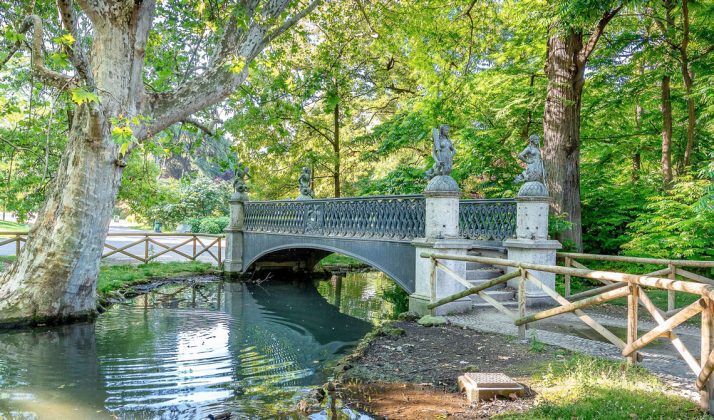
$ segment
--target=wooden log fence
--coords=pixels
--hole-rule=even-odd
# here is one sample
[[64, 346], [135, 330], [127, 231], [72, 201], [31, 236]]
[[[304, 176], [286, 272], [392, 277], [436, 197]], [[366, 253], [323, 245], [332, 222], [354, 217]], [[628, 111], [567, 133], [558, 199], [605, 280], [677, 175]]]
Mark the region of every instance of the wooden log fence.
[[[223, 248], [224, 236], [211, 234], [173, 233], [164, 233], [115, 232], [107, 234], [107, 238], [125, 237], [130, 238], [139, 238], [123, 245], [104, 243], [105, 251], [102, 256], [103, 259], [120, 254], [138, 262], [145, 263], [155, 260], [164, 255], [171, 253], [191, 261], [196, 261], [198, 257], [205, 253], [220, 266], [223, 262]], [[0, 232], [0, 246], [15, 243], [15, 255], [19, 255], [23, 245], [27, 239], [28, 232]], [[161, 238], [177, 238], [184, 239], [177, 244], [163, 243]], [[132, 248], [143, 245], [141, 254], [131, 250]], [[153, 246], [161, 248], [160, 252], [153, 252]], [[189, 249], [181, 249], [186, 246]]]
[[[475, 256], [445, 254], [424, 252], [419, 255], [432, 261], [432, 287], [431, 303], [427, 307], [432, 309], [472, 294], [486, 296], [486, 289], [514, 278], [519, 277], [518, 304], [518, 313], [513, 312], [492, 299], [483, 299], [509, 317], [519, 329], [519, 336], [524, 339], [526, 326], [532, 322], [572, 312], [587, 325], [618, 347], [628, 363], [634, 364], [642, 360], [641, 350], [658, 338], [668, 338], [696, 378], [695, 385], [701, 392], [700, 405], [714, 414], [714, 282], [706, 277], [686, 271], [680, 267], [714, 268], [714, 261], [663, 260], [633, 257], [619, 257], [585, 254], [559, 253], [566, 261], [564, 266], [554, 266]], [[627, 338], [626, 342], [585, 314], [582, 309], [626, 296], [628, 302], [627, 319]], [[483, 284], [474, 287], [445, 265], [442, 261], [463, 261], [506, 267], [510, 272]], [[566, 296], [562, 296], [539, 280], [533, 272], [548, 272], [564, 276], [591, 279], [604, 283], [601, 287], [571, 295], [567, 282], [565, 288]], [[665, 264], [667, 268], [643, 275], [589, 269], [574, 259], [589, 259], [596, 260], [630, 262], [648, 264]], [[674, 328], [701, 313], [701, 356], [698, 362], [675, 332]], [[654, 289], [700, 296], [696, 301], [681, 309], [664, 311], [657, 307], [646, 293]], [[525, 281], [534, 284], [557, 302], [557, 306], [526, 315]], [[465, 290], [437, 300], [435, 292], [439, 269], [464, 286]], [[638, 325], [638, 309], [640, 305], [655, 319], [656, 327], [639, 336]], [[680, 276], [686, 280], [680, 280], [670, 273]]]
[[[624, 256], [562, 252], [558, 252], [557, 257], [563, 260], [564, 267], [572, 267], [584, 269], [590, 269], [580, 261], [597, 261], [616, 262], [636, 264], [661, 265], [667, 267], [645, 274], [654, 277], [665, 276], [672, 280], [676, 280], [678, 276], [685, 279], [714, 286], [714, 280], [692, 272], [682, 267], [707, 268], [714, 268], [714, 261], [662, 259]], [[676, 291], [672, 290], [667, 290], [667, 313], [671, 315], [680, 309], [676, 309]], [[565, 298], [571, 295], [571, 275], [564, 275], [564, 280]]]

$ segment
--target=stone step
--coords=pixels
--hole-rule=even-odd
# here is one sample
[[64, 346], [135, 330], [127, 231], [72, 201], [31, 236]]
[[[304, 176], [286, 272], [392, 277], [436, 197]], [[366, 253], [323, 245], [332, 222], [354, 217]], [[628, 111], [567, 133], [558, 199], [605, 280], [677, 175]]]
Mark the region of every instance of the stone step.
[[[494, 309], [494, 307], [490, 304], [482, 300], [479, 302], [474, 301], [472, 307], [476, 309]], [[509, 300], [499, 302], [504, 306], [516, 312], [518, 307], [518, 302], [515, 300]]]
[[[487, 294], [492, 298], [500, 302], [515, 301], [515, 296], [516, 290], [508, 288], [504, 288], [496, 290], [488, 289]], [[481, 297], [476, 294], [472, 294], [474, 295], [469, 295], [474, 303], [486, 303]]]
[[491, 268], [484, 268], [480, 269], [475, 269], [469, 270], [468, 268], [465, 272], [465, 279], [470, 281], [471, 280], [486, 280], [495, 278], [500, 276], [504, 274], [501, 269]]
[[496, 268], [492, 265], [488, 264], [484, 264], [476, 262], [466, 262], [466, 270], [470, 270], [487, 269]]

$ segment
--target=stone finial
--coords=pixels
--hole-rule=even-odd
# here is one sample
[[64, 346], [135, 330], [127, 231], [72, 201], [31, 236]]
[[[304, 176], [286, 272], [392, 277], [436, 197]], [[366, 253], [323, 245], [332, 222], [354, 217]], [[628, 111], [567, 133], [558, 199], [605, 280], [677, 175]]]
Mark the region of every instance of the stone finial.
[[250, 179], [250, 172], [248, 167], [239, 162], [233, 167], [234, 177], [233, 182], [234, 194], [234, 198], [243, 199], [247, 198], [247, 193], [249, 189], [246, 183], [246, 179]]
[[448, 135], [449, 125], [440, 125], [439, 128], [434, 128], [432, 131], [433, 144], [432, 149], [432, 155], [435, 161], [433, 166], [425, 174], [430, 181], [425, 191], [442, 191], [459, 192], [459, 187], [455, 180], [450, 176], [453, 165], [453, 158], [455, 154], [455, 149]]
[[310, 185], [312, 176], [312, 170], [308, 167], [303, 167], [300, 175], [298, 179], [298, 183], [300, 194], [297, 198], [299, 200], [314, 199], [314, 194]]
[[518, 155], [519, 159], [527, 164], [526, 169], [520, 174], [515, 177], [515, 183], [524, 183], [518, 193], [518, 197], [548, 197], [548, 191], [545, 185], [545, 172], [540, 149], [540, 140], [539, 136], [534, 134], [530, 136], [529, 143], [523, 151]]

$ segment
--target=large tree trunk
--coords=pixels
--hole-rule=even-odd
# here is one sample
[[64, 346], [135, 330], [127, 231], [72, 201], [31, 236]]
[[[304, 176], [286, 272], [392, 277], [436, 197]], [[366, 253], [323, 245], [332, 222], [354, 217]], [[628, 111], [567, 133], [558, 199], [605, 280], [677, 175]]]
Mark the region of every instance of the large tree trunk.
[[558, 239], [564, 242], [571, 242], [577, 250], [582, 250], [582, 235], [580, 193], [579, 151], [580, 137], [580, 116], [582, 89], [584, 81], [584, 70], [577, 58], [583, 46], [582, 33], [571, 32], [566, 35], [553, 36], [548, 40], [547, 57], [545, 71], [548, 81], [544, 118], [544, 138], [543, 157], [549, 191], [553, 200], [552, 208], [556, 214], [566, 214], [573, 228], [560, 233]]
[[0, 275], [0, 324], [9, 325], [63, 322], [72, 319], [91, 317], [96, 313], [96, 284], [101, 256], [121, 178], [122, 169], [117, 155], [118, 149], [112, 138], [111, 120], [121, 115], [131, 118], [135, 111], [130, 104], [131, 52], [133, 48], [126, 22], [107, 23], [94, 28], [92, 71], [100, 103], [86, 102], [78, 106], [74, 115], [68, 142], [50, 192], [24, 247], [14, 264]]
[[121, 177], [121, 168], [114, 164], [115, 147], [107, 126], [101, 138], [97, 138], [80, 129], [92, 118], [85, 106], [75, 115], [74, 127], [81, 127], [72, 131], [59, 169], [46, 203], [41, 211], [16, 262], [0, 276], [0, 323], [13, 325], [60, 322], [70, 319], [92, 317], [96, 312], [96, 283], [103, 246]]
[[661, 168], [664, 186], [667, 187], [671, 184], [673, 177], [671, 159], [672, 137], [672, 110], [670, 94], [670, 75], [663, 75], [661, 83], [661, 90], [662, 96], [661, 109], [663, 117], [662, 133], [661, 160]]
[[341, 197], [341, 156], [340, 133], [339, 110], [339, 104], [336, 104], [333, 113], [333, 147], [334, 159], [333, 170], [334, 192], [335, 197]]

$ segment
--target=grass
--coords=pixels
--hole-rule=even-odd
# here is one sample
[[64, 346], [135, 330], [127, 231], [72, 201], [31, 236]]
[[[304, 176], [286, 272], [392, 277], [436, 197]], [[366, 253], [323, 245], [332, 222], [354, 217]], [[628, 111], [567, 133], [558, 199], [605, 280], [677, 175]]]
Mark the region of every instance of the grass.
[[529, 419], [571, 418], [584, 419], [675, 418], [709, 418], [690, 400], [674, 394], [671, 389], [643, 368], [583, 355], [576, 355], [568, 359], [547, 364], [533, 378], [531, 385], [538, 394], [535, 407], [523, 413], [515, 414], [504, 414], [498, 418]]
[[14, 222], [4, 221], [0, 221], [0, 231], [8, 232], [25, 232], [29, 230], [29, 225], [21, 224]]
[[209, 263], [189, 261], [190, 262], [169, 262], [165, 263], [153, 262], [138, 265], [130, 264], [121, 264], [103, 265], [100, 269], [98, 284], [98, 293], [101, 295], [130, 285], [144, 282], [152, 278], [173, 277], [182, 275], [210, 273], [214, 271], [214, 267]]
[[[132, 285], [142, 283], [153, 278], [174, 277], [183, 275], [212, 273], [216, 269], [209, 263], [189, 261], [187, 262], [169, 262], [165, 263], [153, 262], [138, 265], [130, 264], [103, 264], [100, 268], [100, 272], [98, 278], [98, 294], [100, 295]], [[16, 258], [13, 256], [0, 256], [0, 271]]]

